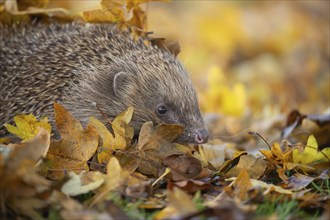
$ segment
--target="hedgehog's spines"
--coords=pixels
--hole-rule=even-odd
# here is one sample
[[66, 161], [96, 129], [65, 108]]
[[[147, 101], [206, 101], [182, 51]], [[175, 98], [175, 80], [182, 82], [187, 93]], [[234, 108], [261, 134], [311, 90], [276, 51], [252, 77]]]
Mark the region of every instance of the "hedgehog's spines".
[[[54, 24], [47, 26], [40, 24], [22, 26], [2, 27], [6, 36], [0, 37], [0, 56], [1, 102], [0, 123], [10, 123], [15, 115], [25, 113], [32, 113], [36, 115], [47, 115], [53, 123], [53, 105], [54, 101], [60, 102], [73, 113], [75, 117], [84, 122], [92, 115], [103, 119], [99, 111], [90, 103], [95, 102], [109, 118], [113, 118], [129, 106], [135, 107], [133, 118], [131, 123], [137, 132], [144, 122], [152, 120], [155, 124], [164, 123], [172, 123], [185, 125], [186, 131], [183, 140], [188, 139], [193, 131], [204, 126], [199, 110], [195, 91], [187, 74], [180, 62], [172, 55], [154, 46], [147, 46], [142, 39], [135, 41], [127, 31], [122, 32], [112, 25], [84, 25], [72, 23], [64, 25]], [[128, 77], [121, 84], [119, 95], [114, 92], [113, 79], [119, 72], [126, 72]], [[160, 103], [166, 104], [169, 110], [167, 116], [160, 117], [156, 112], [156, 106]], [[1, 128], [0, 134], [4, 134], [5, 130]]]

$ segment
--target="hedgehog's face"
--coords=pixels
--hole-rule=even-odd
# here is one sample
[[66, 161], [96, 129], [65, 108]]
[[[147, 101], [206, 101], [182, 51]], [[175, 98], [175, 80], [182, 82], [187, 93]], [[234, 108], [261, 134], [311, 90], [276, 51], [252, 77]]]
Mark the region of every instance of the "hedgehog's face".
[[208, 132], [205, 126], [199, 110], [196, 93], [187, 75], [182, 68], [174, 68], [176, 65], [162, 69], [159, 67], [150, 66], [146, 69], [141, 69], [141, 66], [132, 65], [130, 69], [116, 74], [113, 81], [113, 86], [115, 94], [118, 98], [118, 102], [125, 101], [123, 108], [130, 106], [134, 107], [134, 112], [132, 120], [132, 124], [137, 132], [140, 129], [143, 123], [151, 120], [155, 125], [163, 123], [172, 124], [178, 124], [184, 126], [184, 133], [177, 141], [180, 143], [195, 143], [199, 144], [206, 143], [208, 139]]
[[184, 132], [182, 136], [178, 140], [178, 142], [185, 143], [195, 143], [199, 144], [206, 143], [208, 139], [208, 132], [204, 125], [203, 119], [200, 114], [197, 101], [191, 100], [195, 104], [184, 105], [184, 103], [174, 102], [161, 102], [155, 106], [155, 113], [161, 122], [161, 123], [174, 124], [179, 124], [184, 126]]

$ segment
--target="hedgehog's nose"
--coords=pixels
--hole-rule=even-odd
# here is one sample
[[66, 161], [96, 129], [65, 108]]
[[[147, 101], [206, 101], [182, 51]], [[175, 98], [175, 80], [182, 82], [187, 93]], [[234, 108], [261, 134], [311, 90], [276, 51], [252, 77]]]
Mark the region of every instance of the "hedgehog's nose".
[[205, 128], [201, 128], [203, 129], [197, 129], [195, 132], [195, 142], [198, 144], [202, 144], [207, 142], [209, 137], [209, 134], [207, 129]]

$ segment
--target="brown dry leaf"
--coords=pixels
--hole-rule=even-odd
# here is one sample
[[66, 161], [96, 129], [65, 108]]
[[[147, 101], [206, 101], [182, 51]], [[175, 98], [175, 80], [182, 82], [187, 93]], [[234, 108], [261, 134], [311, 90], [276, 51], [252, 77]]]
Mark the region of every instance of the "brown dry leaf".
[[152, 185], [151, 187], [152, 181], [152, 180], [140, 173], [135, 172], [130, 175], [127, 183], [127, 187], [125, 189], [125, 194], [128, 196], [136, 198], [145, 198], [151, 195], [152, 189]]
[[134, 151], [134, 147], [132, 147], [124, 151], [117, 151], [116, 153], [116, 157], [119, 161], [122, 168], [126, 171], [130, 173], [134, 173], [140, 164], [142, 159], [138, 155], [139, 151], [138, 153], [135, 149]]
[[47, 203], [38, 198], [38, 194], [43, 192], [49, 188], [51, 184], [50, 182], [36, 172], [35, 165], [39, 159], [41, 159], [49, 147], [50, 140], [50, 132], [42, 128], [34, 138], [29, 140], [24, 143], [12, 145], [11, 150], [6, 158], [2, 159], [0, 164], [1, 178], [0, 187], [1, 195], [1, 199], [7, 202], [4, 204], [16, 213], [33, 218], [31, 219], [41, 218], [40, 214], [35, 209], [47, 206]]
[[89, 207], [93, 206], [97, 203], [102, 202], [108, 193], [111, 191], [119, 190], [121, 188], [125, 186], [123, 185], [127, 182], [129, 175], [129, 173], [121, 168], [119, 162], [115, 157], [111, 157], [107, 165], [107, 173], [105, 177], [104, 178], [105, 182], [102, 186], [95, 190], [96, 194], [95, 195], [90, 202]]
[[[133, 10], [136, 8], [129, 8], [127, 7], [127, 3], [125, 1], [107, 0], [102, 0], [101, 3], [102, 9], [101, 9], [90, 11], [83, 12], [83, 18], [88, 22], [99, 22], [118, 23], [121, 27], [125, 27], [129, 23], [128, 21], [133, 18]], [[136, 27], [140, 29], [140, 25]], [[142, 12], [142, 15], [144, 15], [144, 12]], [[135, 18], [135, 20], [138, 19], [139, 18]]]
[[246, 170], [251, 178], [253, 179], [257, 179], [261, 177], [264, 173], [266, 170], [267, 166], [267, 162], [263, 160], [264, 159], [260, 157], [256, 157], [253, 155], [249, 154], [247, 155], [242, 155], [239, 159], [239, 161], [237, 165], [230, 170], [225, 174], [224, 173], [225, 177], [233, 177], [238, 175], [241, 171], [242, 170]]
[[163, 164], [171, 169], [171, 175], [169, 178], [174, 181], [179, 181], [183, 180], [192, 179], [198, 175], [199, 174], [200, 174], [203, 169], [203, 168], [199, 160], [193, 157], [184, 155], [179, 155], [173, 154], [175, 155], [171, 155], [164, 159]]
[[85, 130], [82, 127], [79, 121], [74, 118], [66, 109], [55, 102], [54, 106], [55, 112], [55, 119], [58, 130], [61, 136], [61, 140], [52, 140], [51, 145], [48, 152], [47, 157], [51, 162], [52, 166], [48, 173], [48, 177], [52, 179], [62, 179], [65, 175], [65, 171], [74, 171], [78, 173], [84, 170], [88, 170], [87, 161], [92, 157], [96, 150], [98, 145], [99, 137], [96, 129], [92, 125], [88, 124]]
[[243, 151], [239, 152], [236, 152], [233, 157], [232, 159], [225, 161], [219, 170], [220, 173], [225, 173], [227, 172], [239, 162], [239, 158], [244, 155], [247, 155], [247, 152]]
[[248, 219], [246, 215], [246, 210], [248, 210], [249, 205], [244, 204], [244, 206], [240, 204], [236, 201], [230, 198], [225, 198], [220, 200], [209, 202], [206, 209], [203, 210], [198, 213], [194, 214], [194, 218], [201, 216], [201, 218], [212, 219], [222, 219], [231, 220], [244, 219]]
[[293, 110], [288, 114], [287, 119], [286, 127], [283, 129], [282, 134], [282, 138], [288, 138], [289, 135], [293, 132], [295, 128], [301, 125], [303, 119], [306, 118], [306, 115], [301, 115], [299, 111], [297, 110]]
[[237, 197], [241, 200], [246, 200], [247, 198], [248, 193], [247, 192], [252, 188], [252, 184], [250, 180], [249, 174], [248, 174], [247, 170], [242, 169], [239, 174], [235, 180], [234, 185], [234, 192]]
[[200, 158], [203, 162], [203, 164], [211, 164], [215, 169], [219, 170], [223, 164], [225, 160], [225, 154], [227, 150], [227, 145], [223, 144], [224, 145], [215, 145], [217, 146], [205, 144], [204, 145], [199, 147]]
[[98, 120], [94, 118], [90, 118], [90, 124], [94, 126], [100, 134], [102, 141], [102, 146], [99, 146], [99, 150], [97, 156], [99, 163], [105, 163], [109, 160], [111, 156], [113, 151], [120, 149], [125, 150], [131, 143], [132, 139], [134, 135], [134, 129], [128, 124], [131, 120], [133, 113], [133, 108], [130, 106], [127, 110], [119, 114], [113, 121], [111, 125], [113, 130], [114, 134], [110, 133], [103, 123]]
[[[271, 148], [271, 150], [259, 150], [266, 158], [269, 162], [277, 166], [282, 167], [278, 169], [280, 169], [291, 170], [297, 167], [300, 167], [306, 170], [313, 170], [313, 168], [301, 164], [293, 163], [292, 154], [292, 149], [285, 145], [283, 150], [281, 147], [278, 143], [274, 143]], [[281, 172], [283, 171], [278, 171]]]
[[330, 130], [330, 114], [312, 114], [306, 115], [302, 114], [297, 110], [292, 110], [287, 117], [287, 123], [285, 127], [282, 132], [282, 138], [288, 138], [292, 139], [296, 142], [306, 142], [310, 134], [313, 134], [316, 138], [318, 142], [321, 146], [328, 146], [330, 143], [330, 136], [328, 135]]
[[287, 187], [292, 190], [296, 191], [301, 190], [306, 187], [312, 182], [319, 179], [328, 179], [330, 178], [329, 174], [329, 170], [324, 170], [319, 176], [315, 177], [308, 176], [298, 173], [297, 173], [293, 175], [288, 178], [288, 182]]
[[111, 10], [115, 9], [117, 10], [121, 10], [123, 15], [122, 20], [127, 22], [127, 24], [131, 25], [142, 30], [145, 30], [146, 24], [146, 15], [145, 11], [141, 9], [140, 5], [146, 3], [153, 1], [160, 1], [167, 2], [167, 0], [123, 0], [102, 0], [101, 3], [103, 10]]
[[188, 193], [194, 193], [203, 190], [209, 190], [215, 188], [211, 185], [210, 180], [211, 179], [204, 180], [200, 180], [192, 179], [190, 180], [184, 180], [176, 182], [174, 182], [170, 181], [167, 185], [168, 189], [172, 189], [175, 187], [177, 187], [183, 190]]
[[46, 203], [42, 200], [38, 198], [33, 197], [27, 198], [23, 198], [11, 197], [13, 198], [9, 198], [6, 202], [7, 205], [11, 208], [17, 213], [21, 214], [21, 215], [30, 217], [32, 219], [43, 219], [41, 215], [37, 210], [43, 208], [47, 206], [47, 203]]
[[157, 46], [158, 48], [167, 52], [168, 52], [176, 57], [179, 53], [180, 53], [181, 49], [180, 45], [178, 41], [170, 42], [166, 42], [165, 38], [151, 38], [149, 41], [153, 46]]
[[134, 1], [128, 0], [124, 1], [114, 0], [102, 0], [101, 3], [102, 9], [90, 11], [83, 12], [83, 18], [88, 22], [102, 22], [115, 23], [122, 29], [129, 28], [134, 37], [140, 36], [145, 34], [147, 27], [147, 19], [146, 12], [140, 6], [141, 4], [149, 2], [151, 0], [132, 0]]
[[8, 145], [11, 149], [11, 153], [9, 154], [7, 159], [3, 162], [5, 163], [9, 173], [14, 172], [22, 165], [20, 163], [25, 160], [26, 160], [26, 164], [28, 160], [32, 167], [34, 165], [44, 156], [45, 156], [49, 148], [50, 142], [50, 135], [49, 131], [44, 129], [40, 129], [38, 133], [34, 138], [20, 144], [12, 144]]
[[140, 36], [144, 34], [143, 30], [144, 31], [147, 31], [147, 17], [146, 12], [139, 7], [135, 7], [131, 10], [132, 16], [132, 17], [133, 18], [129, 19], [128, 24], [129, 27], [135, 27], [131, 30], [138, 36]]
[[93, 219], [113, 219], [113, 218], [110, 214], [103, 212], [99, 212], [92, 210], [87, 209], [81, 203], [58, 191], [54, 190], [53, 190], [48, 198], [46, 202], [53, 205], [59, 212], [60, 216], [64, 219], [86, 219], [84, 220]]
[[279, 168], [275, 171], [277, 171], [278, 175], [282, 181], [286, 184], [288, 183], [288, 178], [285, 173], [286, 171], [286, 169], [280, 168]]
[[[306, 192], [307, 190], [302, 193], [301, 192], [301, 191], [296, 193], [292, 196], [295, 196], [293, 197], [301, 201], [299, 205], [299, 207], [309, 207], [307, 208], [314, 207], [325, 207], [325, 209], [329, 208], [330, 202], [330, 196], [326, 196], [319, 194], [314, 193]], [[322, 219], [327, 219], [329, 218], [325, 216], [325, 218], [319, 218]], [[327, 211], [324, 213], [327, 214]]]
[[139, 155], [142, 160], [140, 165], [138, 169], [141, 173], [145, 174], [154, 175], [156, 178], [160, 172], [161, 168], [163, 168], [162, 161], [170, 155], [179, 154], [184, 154], [191, 155], [189, 147], [172, 143], [183, 133], [183, 127], [179, 125], [169, 124], [161, 124], [154, 127], [152, 122], [146, 122], [142, 127], [140, 133], [137, 148], [139, 152]]
[[169, 190], [168, 192], [168, 196], [169, 202], [168, 206], [159, 212], [155, 215], [155, 219], [177, 219], [190, 214], [197, 212], [197, 207], [196, 209], [195, 205], [190, 196], [180, 189], [175, 187], [173, 190]]
[[183, 127], [179, 125], [171, 124], [160, 124], [156, 126], [154, 126], [152, 122], [147, 122], [142, 125], [140, 133], [137, 148], [141, 151], [158, 149], [159, 146], [165, 144], [170, 145], [174, 145], [173, 143], [183, 132]]

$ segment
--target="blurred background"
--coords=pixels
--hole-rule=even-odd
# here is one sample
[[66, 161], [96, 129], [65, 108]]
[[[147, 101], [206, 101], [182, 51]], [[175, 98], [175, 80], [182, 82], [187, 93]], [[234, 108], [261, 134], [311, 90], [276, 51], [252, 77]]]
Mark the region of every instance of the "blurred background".
[[[292, 108], [297, 108], [303, 112], [323, 112], [329, 107], [329, 52], [329, 6], [329, 1], [307, 1], [188, 1], [152, 2], [142, 5], [147, 13], [148, 30], [153, 31], [155, 37], [164, 37], [170, 40], [178, 40], [181, 46], [179, 57], [191, 74], [194, 82], [199, 91], [201, 105], [204, 111], [240, 116], [247, 114], [263, 114], [267, 111], [289, 112]], [[48, 8], [62, 7], [74, 12], [80, 12], [100, 8], [100, 1], [95, 0], [89, 1], [55, 1], [49, 0]]]
[[[330, 36], [329, 14], [330, 8], [329, 1], [174, 1], [167, 4], [163, 3], [156, 3], [150, 4], [148, 15], [148, 28], [161, 36], [180, 40], [181, 50], [179, 56], [191, 74], [199, 93], [201, 107], [205, 115], [211, 132], [214, 136], [219, 135], [222, 139], [239, 134], [246, 129], [257, 131], [270, 141], [280, 140], [280, 131], [285, 125], [287, 116], [294, 108], [305, 114], [330, 113], [330, 87], [330, 50], [329, 46]], [[277, 126], [276, 132], [270, 132]]]

